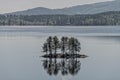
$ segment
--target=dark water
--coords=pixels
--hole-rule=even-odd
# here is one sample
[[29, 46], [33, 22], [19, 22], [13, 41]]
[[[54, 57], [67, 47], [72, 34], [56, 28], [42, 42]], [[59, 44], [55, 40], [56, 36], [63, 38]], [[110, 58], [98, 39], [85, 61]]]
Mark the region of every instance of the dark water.
[[[63, 32], [65, 33], [60, 32], [55, 34], [51, 32], [51, 34], [39, 32], [23, 32], [23, 33], [20, 31], [16, 32], [2, 31], [0, 33], [1, 34], [0, 39], [0, 80], [81, 80], [120, 80], [120, 62], [119, 64], [120, 58], [120, 38], [118, 35], [110, 36], [94, 36], [87, 34], [87, 36], [82, 35], [79, 33], [72, 33], [74, 32], [68, 33]], [[88, 58], [82, 59], [56, 59], [58, 60], [52, 59], [46, 59], [39, 57], [44, 54], [41, 49], [41, 47], [44, 42], [49, 35], [56, 35], [59, 37], [63, 36], [61, 35], [72, 36], [78, 38], [81, 43], [81, 54], [85, 54], [89, 56]]]

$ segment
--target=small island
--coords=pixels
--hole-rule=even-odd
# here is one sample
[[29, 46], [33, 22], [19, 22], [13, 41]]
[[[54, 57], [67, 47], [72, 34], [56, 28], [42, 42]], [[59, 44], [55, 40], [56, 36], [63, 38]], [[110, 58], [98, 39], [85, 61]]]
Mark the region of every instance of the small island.
[[68, 58], [66, 59], [73, 58], [85, 58], [89, 56], [83, 54], [79, 54], [81, 49], [81, 46], [79, 45], [81, 45], [79, 41], [77, 41], [79, 40], [73, 37], [69, 38], [67, 37], [63, 37], [65, 36], [61, 37], [60, 41], [59, 38], [57, 36], [51, 37], [53, 36], [49, 36], [46, 40], [42, 47], [43, 51], [43, 52], [47, 53], [41, 57], [48, 58]]

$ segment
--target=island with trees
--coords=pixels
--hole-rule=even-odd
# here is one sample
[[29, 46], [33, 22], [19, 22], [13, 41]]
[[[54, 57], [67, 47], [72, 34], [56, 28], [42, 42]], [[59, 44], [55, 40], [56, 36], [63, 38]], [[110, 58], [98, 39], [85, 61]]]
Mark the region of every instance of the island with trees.
[[43, 45], [42, 50], [43, 48], [43, 52], [47, 53], [41, 57], [48, 58], [86, 58], [87, 56], [88, 55], [80, 54], [79, 53], [81, 49], [80, 42], [78, 41], [79, 40], [73, 37], [70, 38], [66, 37], [61, 37], [60, 41], [59, 38], [57, 36], [51, 37], [53, 36], [49, 36], [46, 40], [44, 44]]

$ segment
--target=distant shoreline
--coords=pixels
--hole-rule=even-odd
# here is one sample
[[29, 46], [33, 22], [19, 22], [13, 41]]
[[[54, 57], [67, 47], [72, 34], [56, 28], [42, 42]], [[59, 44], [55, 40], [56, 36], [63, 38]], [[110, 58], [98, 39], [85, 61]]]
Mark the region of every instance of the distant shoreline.
[[0, 15], [0, 26], [8, 26], [12, 25], [13, 27], [13, 25], [24, 26], [119, 26], [120, 24], [120, 11], [109, 11], [111, 12], [107, 12], [95, 14], [91, 14], [77, 15], [58, 15], [60, 14], [56, 15]]

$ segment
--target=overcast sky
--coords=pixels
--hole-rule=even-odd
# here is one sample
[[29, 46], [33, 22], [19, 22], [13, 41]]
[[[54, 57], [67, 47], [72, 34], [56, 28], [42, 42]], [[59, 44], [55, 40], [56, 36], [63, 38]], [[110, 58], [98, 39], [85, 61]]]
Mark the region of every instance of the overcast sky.
[[87, 4], [99, 2], [110, 1], [112, 0], [0, 0], [0, 13], [6, 13], [11, 12], [24, 10], [37, 7], [40, 7], [53, 8], [51, 9], [56, 8], [61, 8], [73, 6], [78, 5]]

